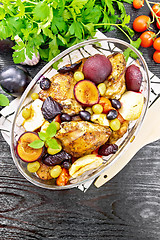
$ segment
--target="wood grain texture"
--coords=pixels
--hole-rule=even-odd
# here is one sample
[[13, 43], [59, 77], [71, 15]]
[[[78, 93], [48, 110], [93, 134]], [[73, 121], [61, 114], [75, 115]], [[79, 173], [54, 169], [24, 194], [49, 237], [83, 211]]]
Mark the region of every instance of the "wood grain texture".
[[[66, 240], [74, 240], [79, 239], [90, 240], [100, 240], [104, 239], [111, 240], [160, 240], [160, 141], [155, 142], [146, 146], [137, 153], [132, 160], [121, 172], [105, 185], [98, 189], [92, 185], [85, 194], [77, 189], [62, 191], [54, 191], [46, 190], [36, 187], [23, 178], [16, 168], [10, 154], [9, 147], [0, 135], [0, 232], [0, 240], [55, 240], [59, 239]], [[153, 49], [141, 49], [151, 71], [160, 78], [160, 67], [152, 61]], [[6, 50], [0, 53], [0, 67], [3, 67], [9, 63], [12, 63], [11, 52]], [[146, 7], [137, 11], [130, 6], [126, 4], [127, 13], [131, 14], [132, 23], [136, 15], [145, 14], [149, 12]], [[45, 63], [42, 62], [35, 67], [26, 67], [33, 77]], [[107, 33], [107, 36], [120, 38], [126, 40], [124, 36], [117, 29], [113, 32]]]

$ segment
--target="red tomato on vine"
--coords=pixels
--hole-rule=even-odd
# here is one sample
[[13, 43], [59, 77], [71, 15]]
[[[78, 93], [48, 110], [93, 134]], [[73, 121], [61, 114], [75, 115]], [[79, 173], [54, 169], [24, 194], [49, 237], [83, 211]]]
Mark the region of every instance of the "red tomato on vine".
[[[156, 25], [158, 29], [160, 29], [160, 25], [157, 21]], [[160, 19], [159, 20], [160, 22]]]
[[146, 30], [147, 30], [147, 29], [150, 25], [151, 20], [149, 19], [151, 18], [145, 15], [141, 15], [135, 19], [133, 23], [133, 29], [137, 32], [142, 32]]
[[[152, 9], [157, 16], [160, 17], [160, 3], [156, 3], [158, 4], [154, 4], [152, 8]], [[152, 13], [151, 11], [152, 15], [154, 14]]]
[[136, 9], [140, 9], [144, 4], [144, 0], [133, 0], [133, 7]]
[[142, 33], [140, 37], [141, 41], [141, 46], [146, 48], [152, 46], [155, 38], [156, 36], [157, 35], [153, 32], [151, 31], [147, 31], [143, 33]]
[[155, 49], [155, 50], [160, 51], [160, 37], [158, 38], [154, 41], [153, 46]]
[[156, 63], [160, 63], [160, 51], [155, 51], [153, 55], [153, 59]]

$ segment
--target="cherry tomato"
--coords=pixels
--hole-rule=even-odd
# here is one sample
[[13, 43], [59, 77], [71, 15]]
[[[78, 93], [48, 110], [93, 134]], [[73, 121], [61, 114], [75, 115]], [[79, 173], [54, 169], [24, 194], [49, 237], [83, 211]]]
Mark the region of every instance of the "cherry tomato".
[[152, 46], [155, 38], [156, 36], [154, 32], [150, 31], [145, 31], [147, 32], [142, 33], [140, 37], [141, 41], [141, 46], [146, 48]]
[[160, 51], [160, 37], [158, 38], [154, 41], [153, 46], [155, 49], [155, 50]]
[[[158, 29], [160, 29], [160, 25], [157, 21], [156, 25]], [[160, 23], [160, 18], [159, 21]]]
[[144, 0], [133, 0], [133, 7], [136, 9], [140, 9], [144, 4]]
[[149, 17], [145, 15], [142, 15], [138, 17], [134, 20], [133, 25], [133, 29], [138, 32], [142, 32], [146, 30], [150, 25], [150, 19]]
[[155, 51], [153, 55], [153, 59], [156, 63], [160, 63], [160, 51]]
[[[152, 9], [157, 16], [160, 17], [160, 3], [156, 3], [158, 4], [154, 4], [152, 8]], [[152, 11], [151, 14], [153, 15]]]

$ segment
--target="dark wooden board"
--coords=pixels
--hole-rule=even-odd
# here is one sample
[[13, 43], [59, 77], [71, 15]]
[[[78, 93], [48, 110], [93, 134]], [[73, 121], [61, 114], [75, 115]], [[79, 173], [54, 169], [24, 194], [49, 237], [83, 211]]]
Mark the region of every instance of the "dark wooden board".
[[[9, 147], [0, 135], [0, 232], [0, 239], [19, 240], [23, 239], [28, 240], [47, 240], [51, 239], [55, 240], [59, 239], [70, 240], [82, 239], [89, 240], [100, 240], [104, 239], [113, 240], [160, 240], [160, 140], [148, 145], [139, 151], [125, 168], [115, 177], [101, 188], [96, 189], [93, 184], [85, 194], [77, 189], [62, 191], [52, 191], [39, 188], [33, 185], [23, 178], [16, 168], [11, 157]], [[140, 49], [148, 64], [149, 69], [160, 78], [160, 66], [152, 61], [153, 48], [149, 49]], [[131, 24], [135, 17], [141, 14], [146, 14], [149, 12], [146, 6], [138, 11], [133, 9], [131, 5], [125, 4], [127, 13], [131, 13]], [[12, 61], [10, 52], [1, 50], [0, 55], [0, 67], [3, 67]], [[126, 40], [123, 34], [117, 30], [106, 34], [108, 37], [115, 37]], [[45, 63], [40, 62], [37, 67], [27, 68], [33, 77]], [[137, 33], [135, 38], [139, 36]]]

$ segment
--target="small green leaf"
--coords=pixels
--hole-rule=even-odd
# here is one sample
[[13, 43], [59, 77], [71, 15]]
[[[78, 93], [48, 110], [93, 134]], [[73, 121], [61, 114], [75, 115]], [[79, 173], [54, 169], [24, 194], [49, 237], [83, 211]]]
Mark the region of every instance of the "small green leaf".
[[8, 106], [9, 104], [9, 100], [5, 95], [1, 94], [0, 95], [0, 106]]
[[122, 23], [123, 25], [124, 23], [124, 25], [129, 23], [130, 21], [130, 15], [125, 15], [124, 19]]
[[[135, 59], [138, 57], [136, 53], [134, 52], [129, 48], [128, 48], [126, 49], [125, 49], [123, 53], [125, 57], [126, 62], [127, 62], [129, 57], [131, 57]], [[132, 41], [131, 39], [130, 44], [137, 49], [139, 48], [141, 43], [141, 39], [139, 37], [136, 41]]]
[[57, 139], [51, 138], [53, 139], [47, 139], [47, 141], [46, 142], [49, 147], [55, 149], [60, 149], [60, 148], [56, 140]]
[[57, 131], [57, 128], [55, 122], [54, 121], [50, 123], [46, 131], [46, 132], [47, 137], [51, 137], [50, 138], [54, 137]]
[[35, 20], [45, 21], [45, 19], [47, 19], [49, 15], [50, 11], [50, 7], [44, 2], [38, 2], [40, 3], [36, 4], [36, 6], [33, 11], [33, 16]]
[[40, 140], [36, 140], [31, 143], [27, 145], [30, 147], [36, 149], [42, 148], [44, 146], [44, 142]]
[[4, 19], [5, 15], [5, 9], [4, 11], [3, 6], [0, 5], [0, 20]]
[[124, 6], [123, 3], [117, 1], [118, 9], [120, 10], [121, 14], [121, 18], [124, 18], [126, 14], [126, 11]]
[[141, 39], [139, 38], [135, 41], [131, 41], [130, 44], [136, 48], [138, 49], [139, 48], [141, 43]]
[[41, 140], [46, 141], [46, 140], [48, 136], [45, 132], [39, 132], [38, 134]]
[[107, 4], [108, 10], [108, 14], [114, 15], [115, 14], [115, 10], [114, 9], [112, 0], [108, 0], [110, 1], [105, 1], [106, 6]]

